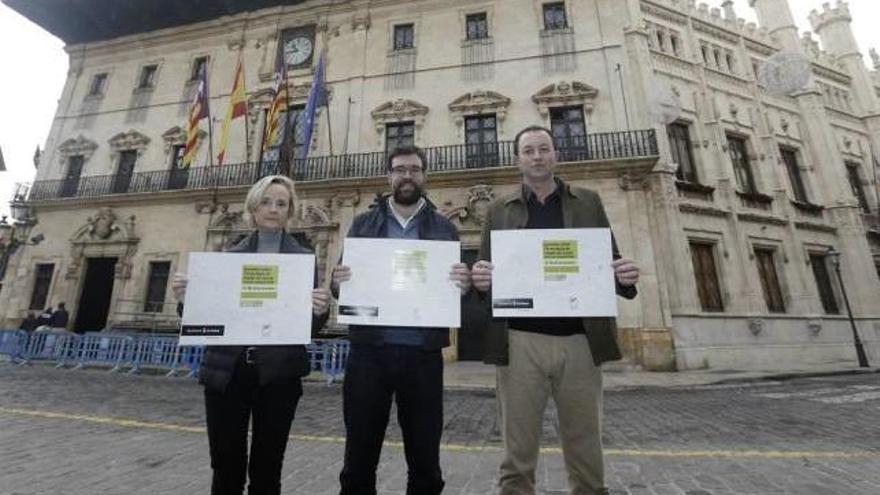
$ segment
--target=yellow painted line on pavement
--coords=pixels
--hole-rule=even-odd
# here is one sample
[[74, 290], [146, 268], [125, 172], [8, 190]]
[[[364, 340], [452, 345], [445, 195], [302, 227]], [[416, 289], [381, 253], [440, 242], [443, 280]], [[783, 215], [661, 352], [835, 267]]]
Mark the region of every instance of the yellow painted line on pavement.
[[206, 428], [154, 422], [148, 422], [139, 420], [109, 417], [79, 414], [66, 413], [38, 410], [6, 407], [0, 406], [0, 413], [51, 419], [59, 419], [81, 421], [91, 423], [101, 424], [133, 428], [152, 429], [192, 433], [206, 433]]
[[[835, 458], [880, 458], [880, 452], [860, 451], [787, 451], [765, 450], [653, 450], [631, 449], [605, 449], [605, 455], [609, 457], [654, 457], [677, 458], [755, 458], [770, 459]], [[70, 420], [121, 427], [201, 434], [206, 434], [206, 428], [202, 427], [101, 416], [9, 407], [0, 406], [0, 414], [51, 419]], [[504, 449], [500, 446], [447, 444], [441, 444], [440, 451], [451, 452], [500, 452]], [[292, 440], [322, 443], [344, 444], [345, 438], [336, 436], [290, 435]], [[561, 447], [545, 447], [540, 449], [543, 454], [562, 454]], [[385, 441], [383, 446], [403, 449], [403, 442]]]

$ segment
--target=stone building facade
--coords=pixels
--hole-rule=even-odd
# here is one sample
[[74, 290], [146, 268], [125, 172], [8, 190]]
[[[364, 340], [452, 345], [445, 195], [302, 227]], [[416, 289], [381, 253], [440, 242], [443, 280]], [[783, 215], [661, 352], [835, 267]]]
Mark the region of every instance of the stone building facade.
[[[880, 359], [880, 234], [876, 157], [880, 156], [880, 75], [865, 67], [849, 27], [851, 20], [846, 3], [824, 8], [809, 19], [825, 50], [810, 35], [798, 36], [786, 0], [752, 0], [762, 27], [738, 19], [729, 0], [716, 9], [690, 0], [451, 0], [247, 1], [199, 12], [183, 5], [173, 12], [149, 13], [147, 2], [133, 1], [102, 13], [51, 9], [59, 0], [2, 0], [66, 41], [71, 67], [33, 185], [18, 199], [28, 212], [17, 220], [19, 236], [44, 235], [45, 242], [19, 250], [11, 257], [0, 295], [0, 323], [11, 326], [30, 309], [66, 301], [74, 329], [171, 329], [176, 324], [168, 281], [175, 271], [185, 271], [188, 252], [220, 249], [243, 232], [241, 213], [244, 194], [255, 178], [272, 168], [260, 163], [259, 144], [271, 98], [275, 55], [280, 46], [287, 59], [291, 112], [302, 111], [320, 54], [324, 53], [329, 97], [308, 143], [293, 129], [296, 146], [308, 148], [310, 158], [289, 163], [286, 171], [298, 179], [297, 229], [316, 249], [321, 277], [325, 282], [352, 219], [388, 188], [381, 162], [387, 147], [409, 142], [428, 149], [431, 164], [427, 183], [431, 199], [460, 226], [464, 259], [473, 261], [488, 203], [518, 186], [510, 142], [521, 127], [537, 123], [552, 128], [561, 146], [561, 177], [600, 192], [622, 251], [641, 265], [640, 297], [620, 304], [620, 337], [629, 360], [650, 370], [709, 367], [784, 367], [792, 363], [854, 361], [853, 339], [840, 285], [826, 252], [839, 250], [842, 276], [859, 331], [873, 361]], [[248, 116], [234, 123], [225, 165], [212, 168], [206, 120], [195, 165], [189, 170], [177, 166], [196, 74], [203, 63], [209, 76], [214, 128], [219, 130], [238, 57], [243, 60], [249, 100]], [[762, 64], [781, 50], [807, 57], [812, 74], [802, 90], [776, 97], [759, 83]], [[467, 308], [462, 330], [456, 331], [448, 358], [473, 359], [479, 355], [479, 325]]]

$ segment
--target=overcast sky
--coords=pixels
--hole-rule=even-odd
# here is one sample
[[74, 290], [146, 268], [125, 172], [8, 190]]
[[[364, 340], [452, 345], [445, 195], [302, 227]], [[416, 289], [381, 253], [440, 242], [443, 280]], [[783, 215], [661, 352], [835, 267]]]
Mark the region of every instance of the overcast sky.
[[[34, 174], [32, 158], [37, 145], [42, 148], [47, 137], [66, 76], [68, 61], [63, 49], [63, 43], [0, 3], [0, 69], [3, 75], [0, 79], [0, 144], [8, 171], [0, 173], [0, 214], [7, 214], [14, 183], [31, 181]], [[853, 28], [861, 50], [866, 57], [870, 47], [880, 47], [880, 35], [873, 24], [880, 18], [880, 0], [849, 0], [854, 19]], [[822, 0], [789, 0], [795, 19], [802, 31], [809, 29], [808, 12], [815, 8], [821, 9]], [[735, 0], [738, 15], [755, 21], [754, 13], [748, 5], [748, 0]], [[710, 0], [709, 5], [719, 6], [722, 0]]]

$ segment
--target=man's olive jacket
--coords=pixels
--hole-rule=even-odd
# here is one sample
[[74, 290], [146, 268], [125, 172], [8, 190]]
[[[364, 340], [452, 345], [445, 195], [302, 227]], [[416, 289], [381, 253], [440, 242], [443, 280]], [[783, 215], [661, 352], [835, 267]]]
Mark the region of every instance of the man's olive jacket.
[[[565, 228], [606, 228], [610, 227], [600, 196], [594, 191], [569, 185], [558, 179], [563, 215], [563, 224]], [[525, 198], [521, 189], [515, 193], [498, 199], [491, 204], [483, 230], [479, 260], [491, 260], [491, 230], [525, 229], [528, 218], [528, 210]], [[593, 359], [597, 366], [607, 361], [620, 360], [621, 353], [615, 337], [616, 323], [614, 318], [584, 318], [583, 320]], [[484, 346], [484, 363], [507, 366], [509, 357], [508, 352], [508, 327], [506, 318], [491, 318], [491, 290], [489, 294], [477, 296], [484, 302], [481, 306], [488, 313], [487, 318], [489, 322], [485, 333]], [[637, 291], [635, 286], [624, 287], [617, 283], [616, 290], [617, 294], [628, 299], [636, 298]], [[621, 258], [616, 243], [612, 234], [613, 259]]]

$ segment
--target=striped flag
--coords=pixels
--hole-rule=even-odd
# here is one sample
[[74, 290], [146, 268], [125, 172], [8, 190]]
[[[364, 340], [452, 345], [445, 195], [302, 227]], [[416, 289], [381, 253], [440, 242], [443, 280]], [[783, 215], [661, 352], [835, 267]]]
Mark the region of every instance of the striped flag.
[[287, 100], [286, 64], [283, 55], [283, 48], [281, 42], [279, 42], [276, 58], [274, 89], [274, 98], [267, 114], [266, 129], [262, 145], [263, 159], [267, 161], [274, 161], [280, 159], [280, 148], [283, 143], [286, 128]]
[[322, 53], [319, 59], [315, 72], [304, 112], [304, 129], [302, 139], [304, 144], [301, 148], [301, 155], [295, 158], [303, 159], [307, 158], [309, 152], [314, 126], [317, 108], [322, 105], [326, 105], [326, 90], [324, 76], [324, 54]]
[[200, 70], [198, 76], [198, 89], [194, 98], [190, 112], [187, 129], [187, 139], [182, 162], [182, 168], [189, 168], [194, 160], [198, 143], [199, 125], [201, 120], [210, 116], [209, 115], [207, 77], [206, 73], [207, 67], [206, 63]]
[[221, 134], [220, 149], [217, 164], [222, 165], [224, 161], [226, 149], [228, 144], [229, 132], [232, 120], [247, 115], [247, 98], [241, 56], [239, 58], [235, 73], [233, 87], [230, 95], [230, 99], [223, 125]]

